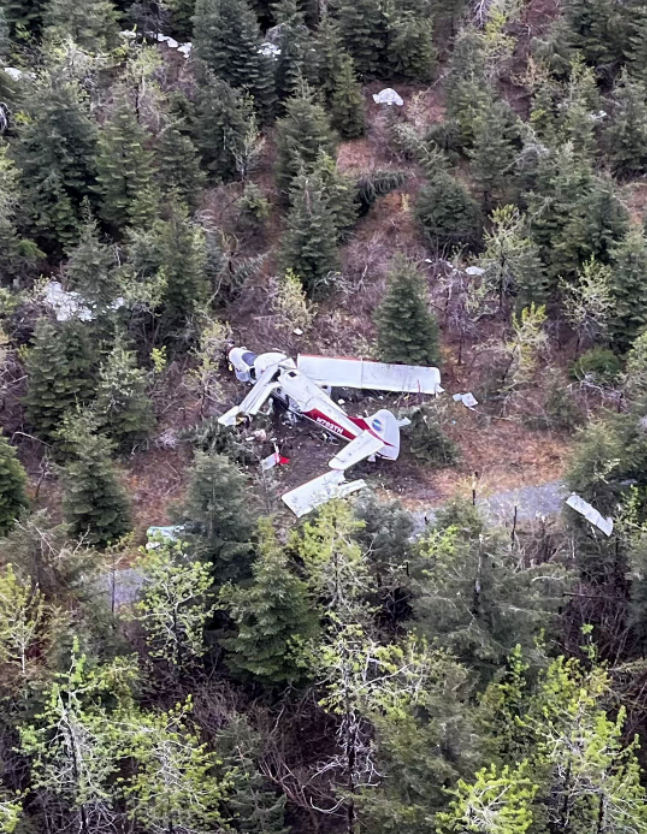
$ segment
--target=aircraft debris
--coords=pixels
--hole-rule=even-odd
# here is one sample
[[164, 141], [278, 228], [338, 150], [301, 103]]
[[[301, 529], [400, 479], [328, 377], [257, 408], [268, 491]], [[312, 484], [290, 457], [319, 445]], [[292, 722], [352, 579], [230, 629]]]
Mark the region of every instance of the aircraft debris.
[[261, 469], [264, 471], [271, 469], [278, 465], [289, 465], [289, 458], [282, 456], [277, 448], [275, 451], [261, 462]]
[[483, 267], [471, 266], [465, 269], [465, 274], [475, 277], [479, 277], [483, 275], [486, 271]]
[[192, 43], [189, 42], [185, 43], [180, 43], [172, 37], [160, 33], [156, 33], [151, 36], [158, 42], [161, 43], [165, 43], [168, 48], [175, 50], [183, 54], [185, 58], [188, 58], [192, 49]]
[[[343, 479], [343, 471], [367, 459], [372, 462], [376, 456], [390, 460], [397, 460], [400, 448], [400, 428], [409, 422], [405, 420], [398, 420], [390, 410], [382, 409], [367, 417], [349, 416], [325, 389], [330, 386], [376, 390], [435, 394], [441, 391], [439, 370], [435, 368], [400, 366], [347, 358], [334, 358], [314, 356], [299, 356], [296, 362], [284, 354], [273, 352], [257, 355], [243, 347], [229, 350], [229, 363], [239, 380], [249, 382], [254, 386], [240, 404], [232, 407], [218, 419], [219, 424], [233, 426], [243, 417], [249, 418], [257, 414], [270, 399], [278, 403], [291, 419], [302, 418], [314, 423], [335, 439], [344, 441], [347, 445], [328, 462], [333, 471], [286, 494], [283, 500], [298, 516], [333, 498], [362, 487], [362, 481], [352, 488]], [[261, 464], [270, 468], [278, 463], [271, 456]]]
[[454, 402], [462, 402], [463, 405], [468, 408], [473, 409], [478, 403], [474, 396], [471, 392], [463, 394], [458, 393], [453, 396]]
[[566, 504], [586, 518], [589, 522], [595, 526], [608, 536], [612, 534], [614, 525], [612, 517], [604, 517], [591, 505], [574, 492], [566, 500]]
[[262, 43], [258, 49], [258, 53], [266, 57], [275, 58], [281, 55], [281, 49], [273, 43], [267, 41]]
[[392, 88], [386, 88], [376, 94], [373, 94], [373, 99], [376, 104], [384, 104], [388, 106], [403, 106], [404, 102], [401, 96]]
[[146, 550], [158, 549], [163, 540], [174, 542], [179, 540], [180, 536], [184, 529], [184, 525], [172, 525], [170, 526], [152, 526], [147, 529], [147, 539]]
[[[78, 292], [64, 290], [61, 283], [56, 281], [49, 281], [44, 288], [44, 303], [53, 309], [57, 321], [62, 322], [68, 321], [73, 318], [77, 318], [82, 321], [90, 321], [94, 319], [94, 312], [84, 298]], [[125, 302], [123, 298], [119, 297], [110, 305], [110, 309], [116, 310], [124, 306]]]

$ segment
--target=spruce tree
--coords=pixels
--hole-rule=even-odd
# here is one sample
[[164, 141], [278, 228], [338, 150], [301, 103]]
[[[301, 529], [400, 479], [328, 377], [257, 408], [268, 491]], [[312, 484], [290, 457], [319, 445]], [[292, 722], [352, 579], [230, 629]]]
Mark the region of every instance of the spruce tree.
[[311, 295], [319, 291], [325, 278], [339, 267], [337, 248], [338, 230], [320, 177], [315, 173], [308, 174], [303, 171], [297, 178], [291, 191], [291, 206], [287, 219], [287, 228], [281, 242], [281, 264], [284, 271], [292, 270], [302, 282], [307, 293]]
[[281, 101], [295, 94], [302, 80], [316, 81], [316, 57], [309, 30], [305, 24], [304, 15], [295, 0], [280, 0], [273, 7], [276, 21], [279, 28], [279, 35], [276, 45], [280, 51], [276, 59], [276, 90]]
[[146, 372], [137, 367], [135, 355], [126, 349], [121, 338], [117, 338], [112, 350], [100, 368], [94, 409], [101, 431], [105, 434], [123, 450], [129, 450], [137, 442], [146, 438], [154, 426], [153, 404], [147, 394]]
[[646, 6], [632, 4], [630, 8], [625, 54], [627, 59], [627, 66], [632, 77], [647, 84], [647, 10]]
[[17, 457], [14, 449], [2, 435], [0, 435], [0, 537], [8, 532], [21, 510], [28, 505], [25, 489], [27, 481], [26, 472]]
[[185, 203], [194, 210], [200, 205], [205, 176], [200, 167], [199, 154], [191, 138], [183, 132], [177, 124], [170, 124], [158, 138], [156, 149], [156, 168], [160, 172], [159, 181], [163, 194], [177, 193]]
[[284, 194], [288, 194], [294, 180], [305, 165], [306, 171], [311, 169], [322, 150], [333, 158], [335, 154], [335, 141], [328, 117], [323, 107], [315, 99], [310, 89], [304, 84], [297, 95], [286, 102], [286, 115], [278, 121], [276, 130], [277, 158], [276, 176], [279, 187]]
[[486, 64], [482, 38], [474, 28], [469, 26], [462, 28], [457, 37], [450, 61], [447, 82], [447, 120], [457, 126], [461, 147], [470, 148], [474, 138], [474, 127], [476, 119], [489, 108], [495, 96], [486, 78]]
[[458, 247], [473, 249], [478, 246], [481, 235], [481, 216], [477, 205], [461, 182], [446, 172], [440, 172], [430, 182], [421, 189], [415, 209], [416, 216], [430, 245], [436, 250], [449, 251]]
[[256, 16], [245, 0], [197, 0], [195, 8], [193, 41], [196, 57], [206, 63], [216, 75], [236, 88], [247, 92], [253, 97], [257, 110], [266, 118], [271, 115], [275, 100], [274, 78], [272, 59], [260, 51], [262, 40]]
[[186, 496], [177, 516], [184, 524], [185, 533], [196, 554], [212, 562], [215, 582], [220, 585], [230, 581], [237, 583], [249, 576], [251, 561], [251, 541], [253, 533], [253, 517], [249, 505], [249, 495], [247, 480], [239, 468], [224, 455], [197, 452], [194, 463], [189, 472], [189, 481]]
[[517, 153], [513, 143], [514, 139], [514, 129], [511, 123], [509, 108], [505, 103], [498, 101], [477, 116], [474, 123], [474, 139], [473, 146], [469, 154], [471, 161], [471, 173], [480, 191], [485, 212], [491, 211], [495, 204], [504, 201], [512, 195], [514, 184], [514, 164]]
[[33, 346], [27, 355], [26, 364], [28, 387], [24, 401], [26, 408], [26, 421], [44, 441], [50, 442], [54, 440], [64, 414], [78, 405], [87, 404], [94, 395], [96, 356], [87, 325], [76, 319], [56, 324], [47, 319], [40, 319], [36, 326]]
[[67, 417], [61, 430], [61, 438], [70, 450], [71, 458], [61, 472], [64, 489], [63, 512], [72, 534], [83, 538], [90, 545], [104, 547], [117, 541], [130, 530], [129, 500], [110, 458], [113, 447], [109, 440], [95, 431], [97, 427], [93, 417], [86, 413], [78, 412]]
[[236, 156], [242, 147], [252, 114], [252, 109], [250, 100], [224, 80], [217, 78], [212, 71], [208, 70], [199, 75], [192, 129], [195, 142], [200, 153], [203, 165], [213, 180], [220, 181], [232, 179], [236, 173]]
[[358, 211], [356, 187], [354, 182], [340, 171], [334, 159], [322, 151], [319, 155], [313, 170], [314, 176], [318, 178], [337, 232], [337, 237], [340, 242], [345, 241], [358, 218]]
[[433, 26], [430, 16], [419, 16], [410, 10], [404, 10], [392, 5], [387, 18], [386, 39], [387, 43], [386, 56], [391, 72], [396, 75], [422, 82], [428, 82], [433, 76], [436, 60], [435, 50], [433, 42]]
[[340, 0], [337, 11], [340, 33], [346, 48], [354, 60], [356, 69], [360, 76], [367, 77], [379, 75], [384, 57], [386, 42], [386, 23], [379, 0]]
[[316, 47], [318, 76], [317, 87], [323, 94], [326, 105], [330, 106], [335, 86], [335, 81], [341, 72], [343, 59], [346, 53], [343, 45], [338, 23], [329, 13], [322, 20], [316, 33]]
[[81, 208], [84, 198], [90, 196], [96, 183], [96, 128], [89, 116], [84, 95], [79, 85], [71, 81], [45, 77], [37, 86], [28, 106], [29, 116], [22, 124], [16, 149], [16, 158], [21, 170], [21, 184], [24, 194], [24, 213], [37, 242], [50, 251], [58, 253], [76, 242], [81, 220]]
[[637, 176], [647, 171], [647, 88], [644, 82], [631, 79], [624, 69], [614, 92], [615, 108], [612, 116], [609, 120], [606, 132], [606, 140], [609, 150], [609, 158], [616, 174], [626, 177]]
[[357, 138], [365, 133], [365, 127], [364, 106], [361, 88], [355, 75], [353, 59], [348, 55], [342, 55], [340, 61], [340, 67], [334, 79], [330, 106], [331, 122], [342, 138], [349, 139]]
[[312, 608], [307, 585], [291, 568], [286, 549], [281, 547], [269, 520], [265, 519], [260, 525], [260, 540], [257, 557], [252, 567], [253, 581], [249, 586], [224, 586], [220, 592], [220, 603], [234, 623], [236, 633], [220, 641], [228, 654], [227, 662], [232, 671], [250, 675], [266, 685], [283, 685], [293, 683], [304, 675], [297, 658], [305, 643], [316, 634], [318, 625], [316, 609]]
[[72, 0], [50, 0], [45, 15], [45, 23], [53, 33], [64, 38], [71, 37], [78, 46], [89, 52], [101, 52], [112, 49], [119, 44], [119, 31], [117, 23], [117, 12], [111, 0], [86, 0], [82, 3]]
[[126, 226], [140, 227], [150, 222], [154, 216], [154, 207], [145, 197], [153, 190], [153, 154], [146, 148], [149, 138], [147, 133], [137, 120], [136, 115], [127, 99], [122, 96], [108, 122], [103, 126], [99, 140], [98, 171], [97, 177], [101, 199], [101, 218], [115, 229], [120, 230]]
[[82, 228], [79, 243], [70, 251], [66, 271], [67, 278], [71, 289], [77, 291], [91, 304], [105, 309], [115, 297], [117, 285], [114, 269], [116, 265], [116, 257], [112, 248], [100, 240], [96, 222], [86, 206], [86, 222]]
[[43, 18], [47, 8], [48, 0], [3, 0], [2, 7], [11, 38], [16, 41], [27, 40], [32, 36], [39, 36], [42, 30]]
[[378, 332], [378, 356], [383, 362], [429, 366], [437, 365], [440, 360], [440, 354], [438, 336], [438, 326], [435, 318], [428, 308], [428, 299], [422, 276], [413, 263], [402, 258], [396, 258], [391, 269], [388, 288], [375, 316]]
[[613, 315], [610, 324], [610, 330], [614, 345], [622, 351], [630, 347], [638, 335], [647, 325], [647, 283], [644, 278], [647, 274], [647, 243], [643, 233], [638, 229], [632, 229], [621, 242], [614, 247], [611, 253], [612, 261], [611, 288], [614, 301]]

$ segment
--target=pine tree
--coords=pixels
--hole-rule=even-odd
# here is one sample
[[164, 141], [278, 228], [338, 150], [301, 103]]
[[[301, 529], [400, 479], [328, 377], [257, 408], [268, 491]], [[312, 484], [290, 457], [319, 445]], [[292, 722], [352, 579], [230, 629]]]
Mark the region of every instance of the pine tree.
[[159, 183], [164, 194], [177, 193], [184, 202], [194, 210], [200, 205], [205, 178], [204, 173], [200, 170], [199, 154], [193, 142], [189, 136], [182, 132], [179, 124], [170, 124], [158, 138], [156, 149], [156, 168], [160, 172]]
[[386, 24], [380, 4], [377, 0], [340, 0], [337, 13], [339, 28], [345, 47], [354, 60], [356, 69], [360, 76], [367, 77], [379, 75], [384, 55], [386, 40]]
[[215, 583], [222, 584], [228, 581], [238, 582], [249, 576], [251, 560], [251, 541], [253, 530], [252, 514], [249, 508], [248, 488], [245, 475], [224, 455], [209, 455], [198, 451], [190, 472], [186, 497], [179, 512], [180, 519], [184, 522], [185, 532], [197, 555], [210, 561], [213, 566]]
[[257, 109], [266, 119], [272, 114], [275, 100], [273, 69], [271, 59], [260, 51], [262, 41], [256, 16], [245, 0], [197, 0], [195, 9], [193, 39], [196, 57], [205, 62], [217, 76], [227, 82], [233, 87], [248, 92], [253, 98]]
[[631, 79], [624, 69], [614, 91], [615, 108], [606, 130], [606, 139], [609, 149], [609, 155], [614, 171], [621, 176], [629, 177], [639, 175], [647, 171], [647, 88], [644, 82]]
[[43, 25], [43, 17], [47, 8], [48, 0], [3, 0], [2, 6], [11, 38], [15, 40], [27, 40], [32, 36], [39, 36]]
[[109, 440], [96, 432], [96, 420], [87, 413], [78, 412], [65, 418], [60, 434], [71, 452], [71, 458], [61, 472], [64, 489], [63, 510], [65, 518], [73, 535], [84, 538], [89, 545], [104, 547], [117, 541], [131, 529], [129, 500], [110, 458], [113, 447]]
[[117, 286], [114, 270], [117, 261], [113, 249], [100, 241], [97, 224], [86, 205], [86, 219], [81, 231], [79, 243], [69, 252], [69, 260], [66, 267], [66, 273], [71, 289], [78, 291], [87, 302], [105, 309], [115, 297]]
[[337, 232], [338, 241], [343, 242], [348, 236], [350, 231], [357, 221], [358, 215], [358, 208], [356, 198], [356, 190], [354, 182], [340, 171], [332, 158], [322, 150], [315, 164], [313, 172], [315, 179], [318, 178]]
[[154, 206], [144, 198], [153, 190], [153, 154], [146, 148], [149, 138], [144, 128], [138, 123], [136, 115], [127, 99], [123, 98], [118, 103], [108, 122], [103, 126], [99, 141], [99, 153], [97, 161], [99, 192], [101, 196], [101, 215], [104, 221], [119, 231], [126, 226], [140, 227], [150, 222], [154, 216]]
[[242, 148], [252, 115], [251, 101], [239, 91], [232, 88], [230, 84], [218, 78], [209, 70], [199, 76], [193, 123], [193, 136], [201, 156], [203, 165], [215, 181], [228, 180], [235, 176], [237, 168], [237, 155]]
[[340, 60], [340, 69], [334, 78], [330, 110], [332, 124], [342, 137], [346, 139], [356, 138], [364, 134], [365, 128], [364, 106], [361, 88], [355, 75], [353, 59], [348, 55], [343, 55]]
[[321, 289], [322, 284], [329, 274], [338, 268], [337, 238], [338, 230], [320, 177], [314, 173], [308, 174], [304, 172], [298, 176], [291, 191], [291, 206], [287, 219], [287, 227], [281, 242], [281, 264], [285, 271], [291, 270], [298, 276], [308, 294], [312, 295]]
[[488, 109], [495, 97], [491, 86], [486, 79], [486, 64], [482, 39], [477, 31], [472, 26], [462, 28], [457, 37], [450, 61], [447, 83], [447, 118], [450, 123], [457, 125], [461, 148], [470, 148], [474, 138], [474, 124], [477, 118]]
[[75, 319], [57, 325], [46, 319], [40, 319], [36, 326], [33, 345], [28, 354], [26, 362], [28, 389], [24, 400], [26, 408], [26, 420], [43, 440], [50, 442], [54, 439], [64, 414], [75, 407], [89, 402], [94, 394], [95, 351], [86, 325]]
[[429, 312], [427, 295], [422, 276], [412, 262], [399, 258], [392, 265], [388, 289], [376, 313], [376, 321], [378, 329], [378, 352], [381, 360], [385, 362], [427, 366], [438, 365], [440, 358], [438, 337], [438, 327], [435, 317]]
[[393, 5], [388, 9], [386, 34], [387, 47], [386, 52], [387, 60], [392, 73], [413, 80], [424, 82], [430, 81], [433, 76], [436, 60], [436, 56], [433, 41], [433, 26], [431, 17], [418, 15], [411, 11]]
[[625, 52], [627, 60], [627, 66], [632, 77], [647, 84], [647, 10], [644, 6], [632, 4], [627, 24], [628, 28]]
[[303, 166], [309, 171], [322, 151], [335, 158], [335, 141], [328, 117], [322, 106], [316, 102], [312, 93], [306, 84], [298, 94], [286, 102], [286, 115], [277, 122], [276, 139], [278, 157], [277, 160], [276, 175], [279, 187], [284, 194], [289, 193], [293, 181], [300, 173]]
[[471, 173], [480, 191], [485, 212], [489, 212], [496, 203], [504, 201], [513, 192], [514, 182], [514, 165], [517, 154], [513, 143], [514, 133], [508, 106], [501, 101], [497, 101], [474, 120], [474, 142], [469, 154], [471, 161]]
[[78, 46], [90, 52], [102, 52], [116, 47], [119, 43], [117, 19], [117, 12], [111, 0], [86, 0], [82, 3], [71, 0], [50, 0], [45, 15], [45, 23], [50, 30], [65, 38], [71, 37]]
[[6, 439], [0, 435], [0, 536], [4, 535], [11, 527], [15, 519], [21, 510], [28, 505], [25, 489], [27, 481], [26, 473], [17, 457], [15, 452]]
[[275, 19], [279, 27], [279, 36], [276, 45], [280, 51], [276, 60], [276, 89], [280, 100], [288, 98], [295, 94], [302, 80], [316, 81], [316, 61], [317, 57], [312, 44], [309, 30], [305, 24], [304, 15], [295, 0], [280, 0], [273, 5]]
[[415, 208], [416, 216], [430, 244], [434, 249], [448, 251], [458, 247], [477, 248], [481, 235], [481, 216], [477, 205], [461, 182], [445, 172], [439, 172], [430, 183], [422, 188]]
[[331, 15], [326, 15], [320, 23], [316, 35], [316, 46], [318, 77], [317, 86], [322, 93], [327, 106], [331, 106], [332, 98], [335, 87], [334, 82], [341, 72], [344, 56], [347, 54], [344, 49], [338, 23]]
[[139, 440], [146, 438], [154, 426], [153, 405], [146, 392], [146, 373], [137, 367], [135, 355], [126, 349], [121, 339], [117, 338], [112, 350], [100, 368], [94, 410], [101, 430], [122, 449], [126, 450]]
[[21, 171], [21, 183], [24, 193], [24, 208], [29, 224], [38, 243], [51, 251], [57, 252], [74, 244], [77, 240], [83, 199], [90, 195], [95, 184], [96, 129], [87, 112], [87, 106], [81, 89], [75, 82], [45, 78], [37, 87], [29, 107], [30, 118], [21, 126], [16, 155]]
[[12, 285], [19, 288], [25, 282], [37, 277], [38, 260], [46, 256], [32, 241], [20, 237], [17, 226], [18, 213], [24, 199], [19, 184], [19, 172], [7, 154], [8, 146], [0, 145], [0, 244], [3, 255], [0, 261], [0, 287]]
[[253, 582], [248, 586], [225, 585], [220, 592], [220, 604], [229, 615], [237, 629], [235, 635], [222, 639], [221, 643], [229, 653], [227, 663], [233, 671], [245, 673], [267, 685], [290, 684], [303, 677], [303, 668], [299, 661], [299, 654], [307, 643], [317, 632], [317, 615], [310, 602], [306, 583], [296, 575], [290, 567], [287, 552], [278, 542], [270, 521], [266, 519], [260, 524], [260, 543], [257, 557], [252, 568]]
[[627, 235], [612, 251], [611, 291], [614, 299], [614, 308], [610, 326], [610, 331], [614, 345], [623, 351], [630, 347], [638, 335], [647, 325], [647, 286], [644, 279], [647, 274], [647, 243], [644, 236], [639, 229], [633, 229]]

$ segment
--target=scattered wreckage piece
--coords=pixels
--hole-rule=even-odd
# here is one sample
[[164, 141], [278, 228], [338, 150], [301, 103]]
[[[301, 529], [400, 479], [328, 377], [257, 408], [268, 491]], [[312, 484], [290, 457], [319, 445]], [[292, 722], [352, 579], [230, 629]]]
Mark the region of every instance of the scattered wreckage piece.
[[376, 94], [373, 94], [373, 101], [378, 104], [383, 104], [387, 106], [403, 106], [404, 102], [401, 96], [392, 88], [386, 88]]
[[284, 494], [281, 499], [298, 518], [332, 500], [343, 498], [366, 487], [365, 481], [360, 479], [351, 482], [347, 482], [342, 471], [338, 470], [333, 470], [306, 483]]
[[[64, 290], [62, 284], [57, 281], [49, 281], [43, 288], [43, 302], [53, 310], [57, 321], [62, 322], [68, 321], [73, 318], [77, 318], [82, 321], [92, 321], [95, 315], [90, 305], [78, 292]], [[117, 310], [125, 305], [125, 300], [119, 297], [110, 304], [110, 309]]]
[[[348, 444], [328, 462], [332, 472], [286, 494], [284, 501], [298, 516], [335, 497], [348, 494], [361, 486], [350, 489], [342, 477], [345, 470], [367, 459], [371, 461], [378, 457], [396, 461], [400, 450], [400, 428], [409, 424], [409, 420], [398, 420], [391, 411], [382, 408], [369, 417], [349, 416], [339, 403], [334, 401], [327, 390], [332, 386], [365, 389], [438, 394], [441, 390], [439, 369], [391, 365], [346, 358], [340, 359], [312, 356], [299, 357], [297, 363], [285, 354], [274, 352], [258, 355], [243, 347], [229, 351], [230, 365], [239, 380], [253, 385], [252, 389], [239, 405], [234, 406], [219, 418], [220, 425], [233, 426], [243, 417], [254, 417], [270, 398], [293, 418], [303, 418], [322, 428], [330, 435]], [[261, 464], [268, 469], [277, 464], [273, 455]]]
[[566, 504], [587, 519], [593, 525], [602, 531], [608, 538], [612, 534], [614, 525], [612, 517], [605, 517], [591, 505], [574, 492], [566, 499]]
[[296, 368], [305, 374], [315, 383], [322, 386], [405, 393], [435, 395], [443, 392], [439, 369], [431, 367], [402, 365], [381, 363], [372, 360], [299, 354], [297, 358]]
[[461, 402], [466, 407], [471, 409], [475, 408], [478, 404], [478, 402], [472, 393], [473, 392], [468, 392], [464, 394], [456, 393], [453, 397], [454, 402]]
[[184, 525], [172, 525], [168, 526], [152, 526], [148, 528], [146, 533], [147, 537], [146, 550], [152, 550], [157, 549], [163, 541], [175, 542], [180, 540], [181, 535], [184, 529]]

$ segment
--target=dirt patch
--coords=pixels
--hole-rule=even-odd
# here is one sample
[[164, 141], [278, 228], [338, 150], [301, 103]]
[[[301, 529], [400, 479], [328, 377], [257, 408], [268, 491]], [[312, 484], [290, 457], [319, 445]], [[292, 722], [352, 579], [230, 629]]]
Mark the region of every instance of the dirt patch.
[[638, 181], [626, 185], [623, 190], [624, 201], [633, 222], [638, 224], [642, 224], [647, 213], [647, 182], [643, 181]]

